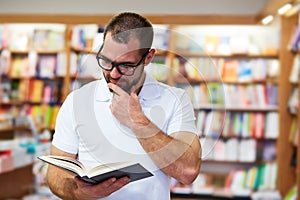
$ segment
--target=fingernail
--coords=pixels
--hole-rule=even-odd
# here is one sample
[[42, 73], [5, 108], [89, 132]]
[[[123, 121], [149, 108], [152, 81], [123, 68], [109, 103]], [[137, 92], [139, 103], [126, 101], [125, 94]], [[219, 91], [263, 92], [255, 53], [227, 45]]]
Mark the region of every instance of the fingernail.
[[126, 182], [130, 182], [130, 178], [128, 177], [126, 177], [125, 180]]
[[111, 178], [111, 182], [115, 182], [117, 180], [114, 176], [114, 178]]

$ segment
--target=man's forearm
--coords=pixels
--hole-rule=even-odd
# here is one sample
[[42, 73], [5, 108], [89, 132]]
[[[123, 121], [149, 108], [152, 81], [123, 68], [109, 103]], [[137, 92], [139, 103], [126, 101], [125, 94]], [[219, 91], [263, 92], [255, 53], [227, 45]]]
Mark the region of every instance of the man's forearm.
[[62, 170], [52, 166], [50, 166], [48, 167], [47, 178], [47, 183], [50, 189], [54, 194], [63, 199], [76, 199], [74, 193], [77, 189], [78, 188], [73, 176], [63, 171]]
[[196, 177], [199, 172], [201, 160], [201, 150], [199, 144], [199, 140], [196, 135], [189, 133], [182, 133], [187, 137], [183, 140], [180, 136], [174, 138], [165, 134], [150, 121], [145, 121], [144, 125], [140, 124], [135, 126], [133, 129], [139, 141], [145, 150], [156, 164], [167, 174], [175, 178], [184, 183], [189, 183], [193, 181]]

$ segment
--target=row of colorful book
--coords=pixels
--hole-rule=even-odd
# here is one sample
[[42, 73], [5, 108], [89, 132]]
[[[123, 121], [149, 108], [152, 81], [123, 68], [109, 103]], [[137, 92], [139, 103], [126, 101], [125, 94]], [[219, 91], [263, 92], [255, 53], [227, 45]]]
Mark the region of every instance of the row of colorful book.
[[214, 161], [237, 162], [242, 162], [249, 163], [263, 161], [263, 162], [270, 161], [274, 161], [276, 158], [276, 141], [266, 141], [251, 139], [243, 139], [231, 138], [227, 139], [221, 138], [201, 137], [200, 140], [202, 147], [202, 157], [204, 161]]
[[11, 103], [16, 102], [23, 103], [27, 102], [32, 103], [43, 103], [60, 104], [61, 99], [62, 95], [61, 92], [62, 80], [40, 79], [30, 79], [12, 80], [8, 79], [3, 81], [0, 87], [1, 95], [1, 103]]
[[190, 58], [190, 57], [185, 58], [183, 54], [184, 57], [178, 58], [174, 61], [174, 65], [172, 69], [176, 72], [179, 72], [177, 76], [182, 76], [187, 78], [191, 78], [197, 80], [205, 80], [203, 81], [215, 80], [227, 82], [239, 82], [244, 83], [242, 82], [264, 81], [268, 78], [273, 79], [277, 77], [279, 72], [279, 63], [278, 59], [256, 58], [216, 58], [207, 56]]
[[[232, 169], [226, 177], [224, 181], [221, 184], [218, 180], [218, 186], [215, 186], [215, 180], [209, 175], [200, 173], [194, 182], [190, 185], [186, 185], [174, 180], [171, 183], [171, 192], [177, 194], [175, 193], [184, 194], [191, 194], [208, 195], [228, 198], [235, 197], [246, 197], [256, 199], [255, 197], [259, 195], [264, 197], [260, 199], [282, 199], [278, 191], [276, 191], [277, 171], [277, 167], [276, 163], [267, 163], [256, 166], [251, 167], [247, 169]], [[270, 196], [266, 196], [267, 193]]]
[[255, 162], [256, 160], [257, 148], [257, 141], [253, 139], [247, 139], [239, 140], [235, 138], [233, 138], [226, 140], [206, 137], [204, 138], [200, 138], [201, 143], [202, 147], [202, 156], [203, 160], [221, 161], [248, 162]]
[[225, 109], [239, 108], [243, 109], [252, 108], [276, 108], [278, 104], [278, 86], [273, 84], [250, 84], [242, 85], [230, 84], [226, 84], [218, 82], [208, 82], [206, 83], [200, 83], [196, 85], [180, 84], [176, 84], [180, 87], [186, 90], [194, 104], [194, 108], [197, 109], [205, 107], [211, 105], [217, 105], [221, 106]]
[[0, 110], [0, 131], [3, 130], [12, 130], [19, 127], [30, 129], [30, 124], [28, 120], [28, 115], [31, 118], [35, 126], [39, 126], [42, 129], [48, 129], [52, 131], [55, 127], [56, 117], [60, 108], [60, 105], [52, 105], [46, 104], [36, 105], [32, 105], [24, 104], [24, 106], [20, 106], [2, 107]]
[[23, 54], [11, 52], [7, 50], [3, 50], [0, 55], [1, 75], [8, 76], [12, 78], [20, 78], [33, 77], [48, 78], [61, 77], [66, 75], [66, 54], [62, 52], [58, 53], [50, 54], [40, 54], [35, 51], [31, 51], [27, 53]]
[[278, 112], [232, 112], [210, 111], [200, 110], [197, 114], [197, 129], [200, 136], [219, 137], [227, 138], [234, 137], [242, 138], [271, 139], [275, 139], [279, 136], [279, 131], [278, 127], [273, 125], [279, 123], [279, 117]]
[[258, 166], [254, 166], [246, 170], [242, 169], [243, 170], [236, 169], [232, 170], [229, 174], [227, 178], [226, 186], [228, 186], [231, 190], [244, 189], [248, 188], [254, 190], [275, 190], [276, 188], [277, 174], [277, 165], [274, 161], [270, 163], [262, 164]]
[[35, 124], [44, 126], [41, 128], [45, 128], [51, 130], [51, 131], [55, 129], [56, 118], [59, 110], [60, 109], [60, 105], [55, 105], [43, 104], [41, 105], [32, 105], [27, 107], [26, 110], [26, 114], [32, 117], [33, 120]]

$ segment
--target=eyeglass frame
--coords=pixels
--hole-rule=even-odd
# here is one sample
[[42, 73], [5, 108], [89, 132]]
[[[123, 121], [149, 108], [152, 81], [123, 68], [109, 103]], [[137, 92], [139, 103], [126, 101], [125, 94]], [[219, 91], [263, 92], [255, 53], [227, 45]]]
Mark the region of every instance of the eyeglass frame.
[[[104, 59], [104, 58], [110, 61], [111, 60], [100, 54], [101, 50], [102, 52], [103, 46], [102, 44], [97, 54], [96, 55], [96, 59], [98, 64], [100, 68], [106, 71], [112, 71], [116, 66], [117, 71], [122, 75], [128, 76], [132, 76], [134, 73], [137, 67], [140, 66], [145, 59], [148, 54], [149, 54], [150, 50], [151, 49], [147, 49], [147, 50], [142, 56], [139, 62], [135, 65], [130, 65], [126, 64], [129, 62], [124, 62], [118, 63], [111, 61], [110, 64], [112, 67], [109, 69], [103, 67], [100, 63], [101, 58], [103, 61]], [[121, 66], [121, 65], [125, 66], [128, 69], [132, 69], [132, 72], [129, 74], [125, 74], [120, 70], [119, 66]]]

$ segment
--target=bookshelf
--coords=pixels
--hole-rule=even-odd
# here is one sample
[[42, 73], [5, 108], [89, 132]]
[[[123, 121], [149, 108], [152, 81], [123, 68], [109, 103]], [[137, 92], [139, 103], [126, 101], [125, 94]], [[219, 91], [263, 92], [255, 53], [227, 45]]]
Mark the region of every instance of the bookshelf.
[[[281, 76], [279, 93], [281, 93], [279, 101], [281, 102], [281, 106], [279, 112], [280, 118], [285, 121], [280, 123], [280, 132], [285, 134], [281, 134], [278, 140], [279, 144], [278, 159], [278, 168], [280, 171], [278, 178], [278, 187], [281, 193], [286, 195], [290, 190], [295, 185], [300, 192], [300, 178], [299, 174], [300, 170], [300, 165], [296, 163], [300, 163], [300, 156], [299, 139], [292, 139], [288, 136], [291, 132], [294, 122], [299, 123], [299, 109], [297, 109], [295, 113], [291, 113], [290, 104], [290, 99], [295, 87], [299, 92], [299, 81], [291, 82], [291, 76], [294, 75], [298, 80], [299, 76], [299, 72], [293, 71], [293, 67], [295, 59], [299, 55], [298, 51], [294, 52], [291, 51], [290, 46], [292, 38], [295, 33], [295, 27], [299, 27], [299, 18], [298, 13], [291, 16], [285, 16], [281, 17], [282, 25], [281, 29], [282, 35], [280, 55], [280, 60], [282, 68]], [[294, 134], [299, 136], [299, 129], [296, 129]], [[299, 200], [299, 194], [297, 198]], [[298, 45], [295, 43], [296, 47]], [[300, 105], [296, 105], [297, 107]]]
[[[168, 35], [167, 44], [158, 44], [157, 53], [155, 62], [160, 66], [160, 64], [167, 66], [162, 74], [157, 74], [154, 70], [153, 74], [159, 79], [171, 85], [182, 85], [189, 83], [193, 88], [197, 85], [204, 85], [207, 83], [216, 83], [223, 87], [223, 84], [245, 87], [256, 85], [260, 85], [264, 86], [268, 85], [277, 86], [279, 90], [279, 101], [278, 105], [256, 106], [258, 105], [246, 106], [227, 105], [226, 103], [210, 103], [202, 104], [195, 109], [196, 115], [201, 111], [209, 112], [216, 111], [223, 113], [262, 113], [263, 116], [274, 112], [279, 113], [280, 119], [287, 119], [287, 124], [289, 119], [286, 113], [286, 107], [283, 102], [287, 102], [289, 84], [287, 84], [287, 79], [282, 72], [277, 76], [270, 75], [257, 80], [249, 79], [245, 81], [235, 80], [229, 80], [225, 81], [218, 70], [214, 69], [213, 73], [217, 74], [217, 77], [197, 76], [183, 76], [177, 77], [180, 65], [179, 58], [184, 58], [183, 65], [187, 62], [191, 63], [195, 60], [208, 59], [208, 62], [230, 60], [245, 60], [249, 61], [264, 60], [276, 60], [280, 59], [282, 65], [282, 52], [278, 52], [274, 51], [275, 44], [273, 40], [267, 39], [273, 43], [267, 45], [272, 48], [259, 52], [255, 47], [251, 53], [246, 52], [241, 49], [239, 51], [228, 53], [226, 47], [220, 52], [209, 52], [209, 56], [202, 51], [205, 49], [197, 49], [197, 45], [192, 45], [192, 48], [185, 42], [176, 42], [181, 35], [183, 29], [193, 32], [194, 26], [168, 25], [162, 25], [161, 29], [167, 28], [172, 34]], [[85, 74], [81, 74], [75, 73], [78, 68], [78, 64], [84, 56], [93, 56], [95, 52], [93, 46], [91, 46], [91, 38], [87, 39], [85, 44], [76, 45], [72, 40], [72, 35], [78, 27], [83, 27], [87, 24], [65, 24], [65, 44], [63, 50], [53, 51], [48, 51], [38, 50], [37, 55], [56, 55], [62, 52], [66, 54], [66, 75], [52, 78], [55, 82], [62, 82], [61, 101], [75, 87], [80, 87], [80, 83], [74, 85], [74, 81], [83, 82], [99, 77], [91, 76], [100, 73], [98, 72], [89, 71]], [[286, 143], [286, 139], [284, 134], [289, 126], [280, 122], [279, 138], [254, 138], [258, 146], [265, 141], [269, 141], [276, 143], [277, 151], [277, 161], [280, 174], [278, 172], [278, 181], [277, 188], [284, 194], [290, 186], [294, 176], [290, 173], [293, 169], [288, 167], [288, 160], [286, 153], [291, 156], [292, 152], [292, 148]], [[224, 174], [219, 174], [219, 172], [209, 171], [208, 175], [222, 177], [223, 182], [232, 168], [237, 167], [245, 169], [260, 165], [262, 162], [257, 157], [249, 162], [234, 160], [235, 161], [221, 160], [208, 160], [203, 162], [203, 169], [212, 167], [223, 168], [227, 170], [222, 172]], [[219, 136], [220, 140], [236, 139], [239, 141], [245, 141], [252, 138], [248, 136], [247, 137], [233, 136], [227, 137]], [[203, 44], [203, 35], [194, 36], [189, 35], [189, 40]], [[30, 50], [19, 50], [12, 53], [15, 55], [27, 56]], [[202, 195], [188, 194], [182, 195], [178, 193], [178, 197], [191, 198], [197, 198]], [[24, 101], [17, 101], [13, 103], [4, 103], [0, 104], [11, 106], [12, 104], [23, 105]], [[205, 30], [211, 30], [212, 26], [206, 25], [203, 33], [209, 33]], [[266, 32], [278, 34], [278, 32], [273, 29]], [[222, 132], [223, 127], [219, 127], [219, 132]], [[226, 28], [226, 25], [221, 25], [220, 28]], [[264, 32], [263, 28], [259, 27], [260, 31]], [[14, 78], [18, 81], [24, 78]], [[287, 30], [282, 28], [281, 32]], [[243, 37], [239, 40], [243, 42]], [[76, 67], [74, 67], [73, 63], [76, 63]], [[159, 36], [164, 37], [163, 33]], [[214, 32], [223, 32], [218, 30]], [[265, 41], [257, 41], [262, 43]], [[29, 21], [36, 21], [32, 19]], [[223, 95], [223, 101], [225, 100]]]
[[[212, 26], [201, 25], [189, 26], [172, 26], [173, 35], [171, 54], [172, 58], [171, 73], [172, 80], [167, 82], [186, 89], [194, 103], [194, 107], [197, 118], [197, 125], [203, 149], [203, 160], [201, 173], [211, 176], [207, 180], [209, 188], [214, 182], [217, 184], [216, 191], [220, 188], [224, 189], [232, 188], [231, 195], [237, 194], [242, 191], [249, 195], [258, 188], [275, 190], [277, 171], [276, 161], [277, 139], [279, 134], [278, 120], [279, 116], [278, 91], [280, 77], [279, 73], [278, 38], [279, 29], [275, 27], [249, 26]], [[274, 172], [269, 176], [273, 179], [269, 186], [246, 183], [243, 187], [234, 189], [233, 186], [225, 186], [232, 169], [245, 170], [242, 176], [249, 179], [253, 170], [257, 172], [266, 167]], [[201, 190], [194, 192], [192, 184], [191, 197]], [[173, 192], [181, 190], [175, 187]], [[273, 33], [273, 37], [270, 37], [269, 33]], [[270, 42], [265, 42], [267, 37]]]
[[[0, 165], [1, 199], [12, 198], [20, 198], [25, 195], [34, 192], [35, 182], [35, 178], [32, 170], [35, 162], [34, 155], [34, 150], [45, 141], [49, 141], [52, 138], [49, 132], [53, 132], [55, 123], [55, 117], [57, 113], [64, 96], [64, 82], [66, 78], [67, 67], [67, 59], [65, 42], [66, 36], [66, 26], [61, 24], [4, 23], [0, 25], [0, 94]], [[33, 125], [36, 131], [33, 130]]]
[[15, 108], [13, 116], [22, 115], [31, 115], [36, 124], [42, 124], [45, 128], [54, 129], [54, 122], [55, 114], [65, 95], [64, 84], [67, 71], [67, 59], [65, 42], [66, 26], [61, 24], [1, 24], [1, 35], [2, 41], [1, 50], [1, 103], [2, 107], [11, 108]]

